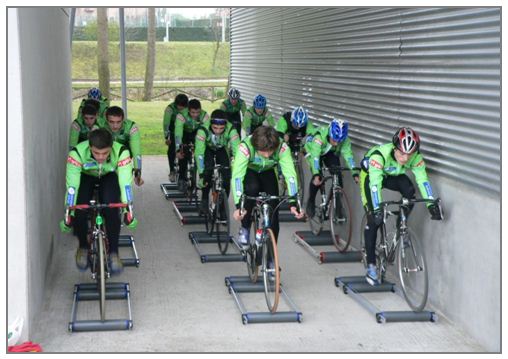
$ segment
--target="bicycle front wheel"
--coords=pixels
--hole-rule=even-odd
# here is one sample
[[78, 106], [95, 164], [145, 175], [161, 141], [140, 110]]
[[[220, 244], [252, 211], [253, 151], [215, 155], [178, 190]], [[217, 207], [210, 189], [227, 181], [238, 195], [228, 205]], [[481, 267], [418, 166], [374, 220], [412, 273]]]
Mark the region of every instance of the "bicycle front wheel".
[[263, 278], [265, 297], [268, 308], [271, 313], [275, 313], [278, 306], [280, 294], [280, 277], [277, 245], [274, 234], [269, 227], [266, 232], [267, 237], [263, 246], [262, 255], [262, 268]]
[[398, 271], [402, 289], [406, 301], [413, 311], [419, 312], [423, 310], [426, 304], [428, 295], [428, 276], [426, 262], [423, 250], [418, 239], [409, 228], [407, 233], [401, 236], [398, 246]]
[[348, 248], [351, 241], [352, 223], [351, 208], [347, 197], [343, 189], [337, 189], [334, 193], [331, 199], [331, 203], [329, 206], [329, 215], [331, 234], [334, 245], [341, 252], [345, 252]]
[[105, 250], [104, 237], [102, 233], [99, 233], [97, 238], [98, 242], [98, 252], [99, 250], [98, 256], [97, 277], [96, 275], [97, 281], [97, 289], [99, 293], [100, 315], [101, 321], [105, 320], [106, 295], [105, 280], [106, 275], [105, 270], [105, 263], [106, 255]]
[[361, 221], [360, 232], [360, 241], [361, 261], [366, 269], [368, 265], [367, 260], [367, 256], [365, 242], [365, 229], [367, 225], [368, 217], [368, 215], [366, 211], [363, 216]]
[[317, 236], [321, 233], [325, 219], [324, 207], [321, 204], [321, 196], [316, 196], [314, 201], [315, 205], [315, 211], [313, 217], [309, 216], [308, 218], [310, 227], [313, 234]]
[[250, 244], [249, 248], [246, 252], [246, 263], [249, 277], [253, 283], [257, 283], [258, 277], [259, 267], [261, 263], [261, 251], [256, 244], [255, 238], [256, 236], [256, 232], [259, 227], [259, 214], [257, 208], [252, 209], [252, 221], [250, 237]]
[[208, 202], [208, 206], [205, 210], [206, 221], [205, 222], [206, 231], [210, 236], [213, 235], [213, 231], [215, 226], [216, 220], [216, 210], [218, 199], [218, 193], [213, 190], [211, 190], [210, 189]]
[[303, 167], [302, 163], [303, 159], [303, 155], [299, 155], [297, 159], [297, 171], [298, 181], [300, 192], [299, 191], [300, 198], [302, 202], [304, 201], [305, 187], [305, 181]]
[[224, 190], [222, 190], [219, 194], [215, 213], [216, 223], [216, 233], [219, 250], [222, 255], [226, 254], [228, 247], [230, 235], [229, 207], [228, 203], [228, 199]]

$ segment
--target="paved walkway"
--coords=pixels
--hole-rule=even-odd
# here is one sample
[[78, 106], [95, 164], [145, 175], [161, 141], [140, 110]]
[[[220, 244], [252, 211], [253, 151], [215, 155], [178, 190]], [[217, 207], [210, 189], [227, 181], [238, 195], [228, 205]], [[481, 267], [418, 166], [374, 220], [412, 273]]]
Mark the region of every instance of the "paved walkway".
[[[279, 241], [283, 285], [303, 314], [303, 323], [257, 324], [242, 325], [240, 314], [224, 283], [225, 276], [246, 274], [245, 264], [239, 262], [202, 264], [187, 236], [189, 230], [201, 230], [203, 226], [181, 227], [169, 203], [162, 195], [159, 185], [167, 180], [167, 159], [162, 156], [144, 156], [144, 187], [135, 189], [135, 209], [140, 222], [135, 237], [141, 261], [140, 268], [127, 267], [122, 275], [111, 280], [129, 282], [131, 287], [134, 327], [132, 331], [77, 333], [68, 333], [67, 328], [71, 310], [74, 283], [91, 281], [89, 273], [79, 273], [74, 264], [74, 252], [78, 241], [67, 235], [62, 237], [55, 251], [43, 309], [36, 324], [32, 341], [40, 343], [46, 352], [263, 352], [463, 352], [485, 351], [480, 345], [441, 315], [437, 323], [399, 323], [377, 324], [373, 316], [335, 286], [334, 277], [363, 274], [362, 264], [317, 264], [310, 256], [291, 240], [291, 235], [295, 230], [308, 229], [306, 224], [283, 224]], [[406, 302], [392, 294], [369, 295], [378, 307], [389, 310], [407, 310]], [[245, 304], [252, 310], [263, 310], [264, 294], [246, 294]], [[98, 303], [87, 303], [79, 313], [82, 319], [97, 318]], [[121, 316], [126, 314], [123, 301], [108, 304], [108, 313]], [[217, 247], [211, 244], [210, 252]]]

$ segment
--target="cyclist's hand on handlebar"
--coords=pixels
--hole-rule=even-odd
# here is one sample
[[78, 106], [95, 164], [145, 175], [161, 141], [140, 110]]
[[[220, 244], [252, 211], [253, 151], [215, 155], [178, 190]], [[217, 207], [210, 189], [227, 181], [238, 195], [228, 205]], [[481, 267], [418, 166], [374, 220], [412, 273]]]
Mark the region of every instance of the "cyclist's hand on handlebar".
[[133, 213], [129, 211], [128, 211], [124, 213], [124, 224], [128, 227], [132, 229], [136, 229], [137, 227], [138, 222], [136, 218], [134, 218]]
[[298, 219], [302, 219], [305, 215], [305, 214], [302, 208], [299, 212], [296, 206], [291, 206], [290, 208], [290, 212]]
[[312, 180], [313, 184], [316, 186], [320, 186], [322, 184], [322, 180], [320, 175], [315, 175]]
[[359, 176], [358, 174], [354, 174], [353, 177], [354, 182], [357, 184], [359, 183]]
[[437, 205], [433, 204], [431, 204], [428, 208], [432, 220], [441, 220], [443, 219], [442, 216], [440, 209]]
[[377, 210], [373, 211], [371, 216], [372, 218], [372, 220], [376, 226], [380, 226], [383, 222], [383, 214], [381, 210]]
[[237, 221], [241, 221], [244, 217], [246, 213], [246, 211], [245, 210], [241, 211], [240, 209], [236, 209], [233, 214], [233, 218]]
[[139, 169], [135, 169], [134, 172], [134, 183], [138, 186], [140, 186], [144, 184], [144, 180], [141, 177], [141, 170]]

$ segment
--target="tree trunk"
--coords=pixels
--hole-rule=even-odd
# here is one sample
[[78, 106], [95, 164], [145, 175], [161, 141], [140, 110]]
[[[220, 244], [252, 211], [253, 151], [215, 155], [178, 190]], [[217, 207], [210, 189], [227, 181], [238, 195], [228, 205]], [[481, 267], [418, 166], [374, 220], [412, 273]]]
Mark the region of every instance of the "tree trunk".
[[155, 66], [155, 56], [156, 48], [155, 50], [156, 40], [156, 29], [155, 8], [148, 8], [148, 16], [147, 49], [147, 56], [145, 76], [144, 90], [144, 94], [143, 101], [150, 101], [152, 96], [154, 76]]
[[212, 73], [215, 74], [216, 66], [216, 61], [218, 53], [220, 47], [221, 35], [220, 33], [221, 29], [219, 26], [219, 21], [218, 19], [214, 19], [212, 27], [212, 30], [214, 34], [215, 40], [215, 46], [213, 58], [212, 67]]
[[108, 50], [108, 29], [107, 8], [97, 8], [97, 33], [98, 53], [97, 52], [98, 59], [98, 67], [99, 87], [103, 95], [104, 96], [109, 99], [111, 94], [109, 93], [110, 87], [109, 57]]

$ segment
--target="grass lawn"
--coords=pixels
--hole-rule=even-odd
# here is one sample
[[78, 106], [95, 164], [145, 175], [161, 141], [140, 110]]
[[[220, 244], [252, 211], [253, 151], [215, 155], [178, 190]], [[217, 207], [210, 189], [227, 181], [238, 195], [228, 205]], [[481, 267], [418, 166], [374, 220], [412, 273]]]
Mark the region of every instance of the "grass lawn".
[[[139, 127], [141, 135], [141, 139], [142, 155], [165, 155], [167, 152], [167, 147], [164, 142], [163, 135], [162, 123], [164, 111], [167, 106], [170, 102], [162, 101], [154, 101], [150, 102], [128, 102], [128, 118], [136, 123]], [[213, 103], [209, 101], [200, 101], [204, 110], [211, 114], [211, 112], [219, 107], [222, 101], [220, 100]], [[73, 101], [73, 116], [75, 117], [82, 99]], [[112, 101], [110, 105], [121, 106], [121, 101]]]
[[[212, 68], [213, 56], [216, 42], [156, 42], [155, 80], [170, 80], [201, 78], [227, 78], [229, 74], [230, 43], [221, 43], [217, 57], [215, 69]], [[77, 80], [81, 79], [94, 80], [98, 79], [97, 52], [97, 43], [93, 41], [74, 41], [72, 45], [72, 79]], [[146, 42], [126, 42], [126, 74], [128, 80], [144, 80], [147, 52]], [[120, 51], [119, 42], [109, 42], [110, 74], [111, 80], [120, 79]]]

